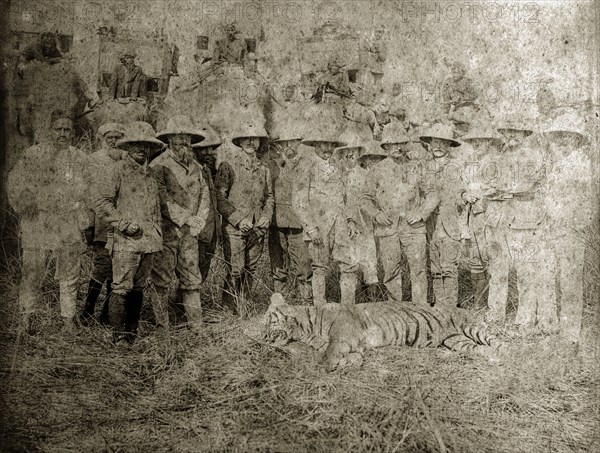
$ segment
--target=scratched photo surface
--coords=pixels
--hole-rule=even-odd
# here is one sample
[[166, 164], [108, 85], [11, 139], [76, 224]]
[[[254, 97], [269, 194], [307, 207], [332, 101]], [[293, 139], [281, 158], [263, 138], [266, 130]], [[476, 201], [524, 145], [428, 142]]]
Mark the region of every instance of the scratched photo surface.
[[599, 139], [600, 5], [595, 1], [276, 0], [8, 0], [1, 3], [2, 105], [0, 172], [0, 451], [13, 452], [558, 452], [600, 452], [600, 305]]

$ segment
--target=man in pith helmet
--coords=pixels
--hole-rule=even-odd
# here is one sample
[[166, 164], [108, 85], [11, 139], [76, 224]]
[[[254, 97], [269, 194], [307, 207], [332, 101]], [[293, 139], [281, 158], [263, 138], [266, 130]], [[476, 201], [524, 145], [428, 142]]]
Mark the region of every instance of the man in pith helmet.
[[221, 242], [221, 226], [220, 215], [217, 209], [217, 201], [215, 185], [217, 154], [222, 142], [218, 134], [210, 125], [206, 125], [201, 129], [201, 133], [207, 137], [200, 142], [192, 145], [192, 148], [196, 154], [196, 158], [202, 168], [202, 173], [210, 194], [210, 207], [204, 228], [198, 236], [198, 259], [200, 271], [203, 281], [206, 281], [210, 267], [211, 262], [216, 250], [217, 244]]
[[426, 230], [425, 223], [439, 202], [439, 198], [434, 187], [427, 182], [422, 173], [422, 166], [411, 163], [407, 155], [410, 150], [409, 139], [401, 123], [391, 122], [383, 130], [381, 147], [388, 152], [388, 157], [373, 167], [371, 171], [376, 177], [370, 179], [371, 183], [361, 198], [361, 208], [364, 214], [373, 219], [375, 236], [379, 241], [381, 258], [384, 271], [384, 282], [391, 298], [402, 301], [402, 280], [401, 271], [403, 250], [407, 257], [410, 270], [412, 293], [412, 301], [419, 304], [427, 304], [426, 243]]
[[[573, 111], [559, 116], [543, 129], [543, 134], [550, 156], [551, 165], [548, 170], [546, 186], [542, 192], [548, 218], [548, 223], [543, 234], [545, 240], [544, 248], [553, 252], [554, 256], [553, 270], [559, 274], [560, 301], [559, 331], [562, 337], [570, 342], [576, 343], [580, 341], [584, 305], [583, 290], [584, 262], [586, 251], [584, 238], [597, 216], [597, 206], [593, 205], [594, 196], [592, 190], [593, 178], [592, 165], [589, 157], [590, 145], [582, 117]], [[538, 300], [537, 321], [542, 330], [551, 332], [556, 330], [553, 324], [557, 314], [557, 295], [553, 293], [552, 297]], [[553, 290], [553, 277], [550, 282]], [[549, 266], [545, 261], [542, 265]]]
[[218, 209], [223, 218], [223, 249], [227, 270], [223, 292], [223, 304], [233, 309], [242, 317], [248, 317], [249, 303], [248, 299], [256, 276], [258, 262], [263, 250], [265, 235], [272, 219], [274, 202], [271, 176], [269, 170], [256, 156], [261, 143], [269, 137], [263, 127], [259, 125], [244, 123], [233, 134], [232, 140], [235, 150], [219, 166], [215, 183], [217, 194]]
[[169, 328], [168, 308], [169, 302], [169, 286], [177, 279], [182, 300], [189, 326], [193, 328], [200, 328], [202, 324], [202, 309], [200, 297], [200, 289], [202, 282], [199, 266], [198, 249], [198, 237], [205, 227], [210, 210], [211, 197], [200, 165], [196, 159], [191, 145], [202, 141], [204, 137], [188, 116], [178, 115], [169, 119], [166, 127], [155, 136], [167, 145], [167, 150], [149, 164], [154, 171], [158, 185], [161, 201], [163, 241], [163, 250], [156, 255], [152, 272], [152, 281], [156, 292], [152, 300], [157, 325], [162, 328]]
[[297, 212], [292, 208], [292, 198], [293, 188], [301, 175], [303, 162], [307, 160], [308, 154], [313, 150], [301, 144], [303, 132], [298, 124], [285, 124], [290, 127], [281, 127], [277, 136], [270, 144], [275, 153], [275, 157], [270, 159], [268, 164], [273, 182], [274, 203], [274, 215], [270, 227], [268, 245], [275, 292], [279, 292], [285, 295], [292, 294], [297, 288], [300, 301], [307, 303], [312, 303], [312, 289], [311, 284], [312, 272], [308, 247], [304, 239], [302, 224]]
[[432, 216], [433, 232], [430, 244], [430, 251], [431, 271], [433, 279], [433, 290], [435, 298], [435, 306], [450, 308], [456, 307], [458, 303], [458, 266], [461, 255], [461, 243], [465, 238], [465, 231], [461, 229], [460, 214], [465, 205], [461, 197], [465, 189], [462, 177], [462, 166], [452, 153], [460, 144], [454, 137], [453, 127], [438, 122], [425, 130], [420, 138], [431, 155], [433, 160], [426, 170], [431, 185], [435, 187], [440, 201]]
[[[312, 284], [314, 305], [323, 305], [327, 302], [326, 295], [326, 276], [332, 260], [339, 262], [341, 281], [355, 280], [356, 264], [353, 259], [349, 245], [349, 237], [358, 234], [357, 225], [351, 226], [347, 216], [344, 200], [344, 173], [339, 161], [333, 158], [334, 150], [346, 144], [340, 141], [338, 131], [330, 124], [314, 124], [306, 133], [302, 144], [314, 148], [314, 156], [296, 185], [292, 198], [293, 209], [300, 215], [311, 258], [313, 271]], [[349, 297], [341, 303], [352, 303]]]
[[[102, 309], [100, 321], [108, 324], [108, 303], [110, 294], [112, 290], [112, 263], [109, 251], [105, 248], [108, 240], [109, 226], [91, 209], [92, 224], [85, 232], [85, 237], [88, 244], [93, 249], [92, 262], [92, 271], [85, 303], [80, 316], [81, 323], [87, 324], [94, 317], [95, 304], [106, 281], [106, 297]], [[116, 142], [124, 136], [124, 126], [118, 123], [109, 122], [102, 125], [98, 130], [97, 134], [100, 139], [100, 148], [89, 157], [89, 164], [85, 175], [88, 187], [92, 187], [95, 181], [102, 178], [110, 178], [117, 168], [117, 163], [123, 158], [123, 150], [116, 147]], [[89, 204], [91, 207], [94, 200], [90, 200]]]
[[126, 154], [117, 164], [117, 170], [108, 178], [102, 178], [94, 182], [91, 189], [95, 200], [93, 208], [97, 215], [112, 228], [112, 236], [108, 237], [107, 247], [111, 252], [113, 277], [112, 292], [109, 304], [109, 320], [113, 330], [113, 341], [118, 345], [126, 345], [135, 342], [143, 299], [143, 292], [152, 269], [154, 255], [163, 248], [161, 210], [158, 185], [152, 168], [148, 166], [149, 160], [164, 148], [164, 144], [155, 138], [155, 133], [151, 125], [145, 122], [132, 122], [126, 127], [124, 137], [116, 142], [117, 147], [124, 150]]

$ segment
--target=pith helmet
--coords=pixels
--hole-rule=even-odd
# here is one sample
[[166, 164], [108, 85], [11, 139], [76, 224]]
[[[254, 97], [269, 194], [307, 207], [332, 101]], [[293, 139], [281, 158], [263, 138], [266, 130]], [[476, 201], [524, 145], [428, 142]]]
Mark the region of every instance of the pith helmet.
[[486, 139], [491, 140], [500, 145], [503, 141], [503, 136], [494, 129], [490, 127], [480, 125], [475, 127], [469, 132], [460, 138], [466, 142], [473, 140], [482, 139]]
[[267, 133], [262, 125], [257, 125], [250, 123], [246, 122], [237, 127], [232, 135], [232, 141], [234, 145], [239, 146], [239, 143], [242, 138], [254, 138], [267, 139], [268, 137]]
[[222, 142], [218, 134], [211, 126], [207, 124], [201, 128], [200, 133], [204, 135], [205, 139], [198, 143], [191, 146], [195, 149], [199, 149], [206, 148], [212, 146], [219, 146]]
[[587, 141], [589, 140], [588, 135], [585, 130], [584, 119], [579, 115], [574, 112], [569, 112], [561, 115], [552, 120], [544, 130], [543, 135], [550, 139], [557, 133], [566, 132], [576, 134]]
[[359, 160], [369, 157], [378, 157], [382, 160], [388, 157], [388, 153], [384, 151], [381, 147], [379, 141], [372, 140], [365, 145], [365, 151], [359, 158]]
[[166, 129], [156, 134], [156, 138], [157, 138], [166, 143], [168, 142], [168, 137], [171, 135], [190, 135], [192, 144], [200, 143], [205, 137], [195, 126], [190, 118], [185, 115], [176, 115], [169, 119], [167, 123]]
[[129, 124], [126, 128], [123, 138], [117, 141], [116, 145], [118, 148], [122, 148], [129, 143], [143, 143], [155, 152], [162, 150], [165, 146], [165, 144], [155, 138], [155, 131], [149, 123], [137, 121]]
[[500, 122], [500, 125], [497, 129], [498, 132], [513, 130], [514, 131], [524, 131], [528, 137], [530, 135], [534, 132], [526, 123], [524, 119], [519, 115], [511, 115], [504, 120]]
[[448, 141], [451, 147], [455, 147], [460, 146], [460, 142], [456, 141], [454, 138], [453, 128], [451, 126], [441, 123], [435, 123], [423, 132], [423, 134], [419, 137], [421, 141], [426, 143], [430, 143], [432, 138], [442, 139]]
[[291, 112], [289, 108], [278, 109], [274, 112], [273, 125], [269, 135], [276, 142], [280, 141], [301, 140], [304, 138], [305, 132], [304, 122], [296, 115]]
[[340, 137], [344, 128], [342, 123], [343, 119], [338, 111], [326, 104], [310, 105], [304, 111], [305, 131], [302, 142], [304, 145], [314, 147], [316, 144], [325, 142], [334, 143], [336, 148], [345, 146], [346, 142], [342, 141]]
[[129, 57], [127, 56], [135, 58], [137, 56], [136, 51], [132, 48], [128, 48], [124, 50], [123, 50], [120, 55], [122, 57], [120, 58]]
[[407, 143], [411, 141], [404, 127], [403, 123], [399, 122], [392, 122], [385, 125], [382, 133], [381, 148], [385, 145], [396, 143]]
[[98, 128], [97, 135], [100, 136], [104, 136], [106, 133], [111, 132], [117, 132], [121, 134], [124, 134], [125, 130], [125, 128], [122, 124], [114, 122], [108, 122], [110, 123], [105, 123], [101, 126]]
[[336, 148], [335, 152], [337, 153], [342, 152], [349, 149], [358, 148], [361, 156], [366, 150], [364, 145], [364, 141], [359, 135], [359, 134], [353, 131], [345, 131], [340, 137], [341, 141], [346, 143], [346, 145]]

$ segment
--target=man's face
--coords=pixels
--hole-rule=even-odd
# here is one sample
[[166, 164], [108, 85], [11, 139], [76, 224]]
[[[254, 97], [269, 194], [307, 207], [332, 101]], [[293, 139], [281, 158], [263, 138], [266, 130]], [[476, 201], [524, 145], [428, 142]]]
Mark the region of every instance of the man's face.
[[430, 153], [433, 155], [434, 159], [440, 159], [444, 158], [449, 155], [450, 147], [450, 142], [446, 140], [438, 138], [432, 138], [428, 146]]
[[55, 40], [53, 35], [49, 34], [44, 34], [41, 39], [41, 45], [44, 50], [52, 50], [55, 46], [56, 45]]
[[73, 135], [73, 124], [71, 120], [67, 118], [62, 118], [57, 120], [52, 124], [51, 129], [52, 134], [53, 138], [53, 142], [58, 149], [63, 149], [69, 146], [71, 142]]
[[297, 156], [298, 152], [298, 148], [302, 140], [286, 140], [277, 142], [277, 150], [282, 158], [286, 160], [292, 160]]
[[408, 161], [407, 155], [410, 150], [409, 143], [390, 143], [384, 145], [384, 146], [390, 157], [397, 161], [404, 162]]
[[528, 132], [524, 130], [508, 129], [501, 129], [499, 131], [504, 138], [505, 145], [507, 149], [512, 149], [520, 145], [528, 136]]
[[465, 74], [465, 72], [463, 68], [459, 65], [453, 64], [450, 68], [451, 75], [452, 79], [456, 80], [460, 80]]
[[336, 143], [332, 142], [317, 142], [315, 146], [315, 152], [317, 156], [324, 160], [329, 161], [329, 160], [333, 154], [333, 152], [336, 147]]
[[142, 143], [136, 142], [138, 143], [128, 143], [126, 146], [126, 151], [131, 158], [140, 165], [144, 164], [147, 160], [147, 155], [146, 146]]
[[103, 135], [102, 138], [102, 147], [105, 148], [115, 148], [116, 146], [117, 141], [121, 139], [124, 135], [120, 132], [116, 131], [109, 131]]
[[355, 168], [358, 163], [358, 160], [360, 152], [360, 148], [350, 148], [345, 150], [341, 153], [341, 157], [343, 164], [347, 169], [351, 169]]
[[135, 65], [135, 59], [133, 56], [127, 55], [128, 56], [124, 56], [121, 61], [122, 61], [124, 66], [129, 69], [133, 68]]
[[247, 155], [255, 155], [256, 151], [257, 151], [260, 144], [260, 137], [244, 137], [239, 140], [239, 145]]
[[170, 135], [168, 139], [169, 143], [169, 147], [175, 156], [177, 160], [187, 163], [192, 156], [191, 145], [191, 136], [184, 134], [173, 134], [175, 135]]
[[197, 151], [196, 157], [199, 163], [204, 165], [211, 169], [216, 169], [216, 150], [218, 146], [209, 146], [201, 148]]
[[236, 35], [236, 29], [235, 27], [230, 25], [226, 29], [226, 34], [229, 40], [232, 41], [235, 39]]

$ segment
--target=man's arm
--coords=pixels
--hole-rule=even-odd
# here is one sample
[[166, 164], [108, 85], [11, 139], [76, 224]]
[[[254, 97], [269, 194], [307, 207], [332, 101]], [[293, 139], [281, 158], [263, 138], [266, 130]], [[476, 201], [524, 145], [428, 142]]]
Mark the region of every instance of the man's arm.
[[115, 208], [115, 201], [120, 187], [121, 179], [119, 169], [113, 174], [106, 178], [99, 178], [93, 183], [91, 191], [94, 199], [93, 208], [97, 215], [111, 226], [124, 233], [131, 223], [122, 217]]
[[212, 203], [211, 198], [210, 188], [208, 183], [205, 179], [202, 168], [200, 172], [200, 199], [198, 209], [196, 215], [204, 221], [208, 219], [211, 208]]
[[433, 180], [427, 177], [420, 180], [420, 190], [424, 196], [422, 203], [420, 207], [417, 211], [417, 215], [424, 221], [426, 221], [433, 211], [436, 209], [440, 202], [440, 198]]

